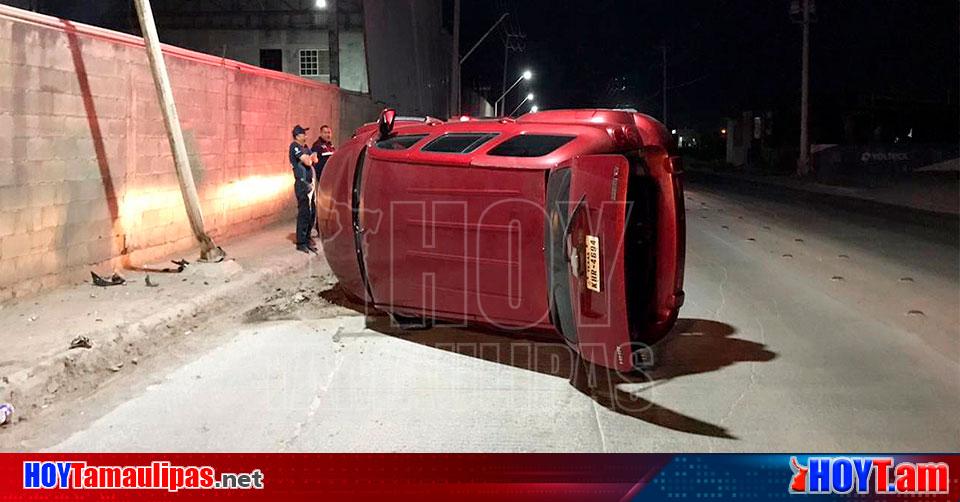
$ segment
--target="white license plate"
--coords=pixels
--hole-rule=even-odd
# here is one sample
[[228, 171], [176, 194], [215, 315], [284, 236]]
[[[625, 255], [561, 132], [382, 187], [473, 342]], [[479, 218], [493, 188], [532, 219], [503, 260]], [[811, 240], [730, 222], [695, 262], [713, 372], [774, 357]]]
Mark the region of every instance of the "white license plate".
[[600, 253], [599, 238], [591, 235], [587, 235], [585, 244], [585, 257], [587, 289], [597, 292], [601, 292], [600, 259]]

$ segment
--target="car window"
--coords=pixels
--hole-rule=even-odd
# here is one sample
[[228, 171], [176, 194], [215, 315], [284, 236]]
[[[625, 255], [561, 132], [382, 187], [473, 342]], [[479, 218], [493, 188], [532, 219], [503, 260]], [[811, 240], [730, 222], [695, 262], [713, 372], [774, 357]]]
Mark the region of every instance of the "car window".
[[409, 148], [423, 138], [427, 136], [427, 134], [419, 134], [415, 135], [404, 135], [392, 137], [379, 141], [375, 144], [376, 148], [387, 150], [404, 150]]
[[528, 157], [537, 157], [546, 155], [574, 139], [574, 136], [546, 135], [532, 134], [514, 136], [488, 151], [488, 155], [495, 156]]
[[422, 148], [423, 152], [450, 153], [469, 153], [477, 149], [478, 147], [497, 136], [497, 133], [453, 133], [438, 137]]

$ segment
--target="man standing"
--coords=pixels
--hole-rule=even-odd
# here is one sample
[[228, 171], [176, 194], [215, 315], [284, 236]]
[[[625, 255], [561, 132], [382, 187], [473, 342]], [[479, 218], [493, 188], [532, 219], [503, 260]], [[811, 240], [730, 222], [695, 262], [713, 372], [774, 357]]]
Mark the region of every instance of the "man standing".
[[311, 147], [311, 151], [315, 153], [319, 156], [319, 160], [315, 166], [317, 179], [319, 180], [320, 175], [328, 157], [335, 152], [335, 148], [332, 142], [332, 129], [327, 125], [323, 125], [320, 129], [319, 137]]
[[[311, 148], [312, 152], [318, 155], [318, 159], [314, 166], [317, 186], [319, 186], [320, 177], [324, 167], [329, 157], [335, 152], [335, 148], [332, 142], [333, 137], [331, 126], [324, 124], [320, 129], [319, 137], [313, 144]], [[315, 222], [318, 237], [320, 235], [319, 226], [319, 222]], [[316, 202], [315, 198], [312, 202], [315, 212]], [[314, 197], [317, 197], [315, 192]]]
[[310, 240], [310, 231], [313, 226], [316, 216], [312, 209], [313, 173], [313, 167], [319, 158], [312, 152], [306, 143], [306, 133], [309, 129], [296, 125], [293, 129], [292, 133], [294, 141], [289, 146], [289, 158], [295, 179], [294, 190], [298, 205], [298, 210], [296, 230], [296, 249], [304, 253], [317, 252], [317, 249]]

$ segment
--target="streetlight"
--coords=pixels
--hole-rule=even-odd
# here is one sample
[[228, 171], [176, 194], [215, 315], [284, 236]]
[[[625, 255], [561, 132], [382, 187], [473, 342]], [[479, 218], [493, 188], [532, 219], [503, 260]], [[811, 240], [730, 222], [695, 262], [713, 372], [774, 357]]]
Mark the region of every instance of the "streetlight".
[[495, 102], [495, 107], [502, 101], [509, 92], [513, 89], [523, 80], [528, 80], [532, 79], [532, 72], [529, 70], [525, 70], [520, 76]]
[[531, 113], [535, 113], [538, 112], [539, 108], [537, 105], [533, 105], [530, 110]]
[[315, 8], [320, 9], [326, 9], [327, 5], [327, 4], [326, 0], [316, 0], [315, 4]]
[[535, 97], [533, 93], [528, 93], [524, 99], [518, 104], [508, 116], [513, 116], [520, 108], [523, 104], [529, 100], [531, 100]]

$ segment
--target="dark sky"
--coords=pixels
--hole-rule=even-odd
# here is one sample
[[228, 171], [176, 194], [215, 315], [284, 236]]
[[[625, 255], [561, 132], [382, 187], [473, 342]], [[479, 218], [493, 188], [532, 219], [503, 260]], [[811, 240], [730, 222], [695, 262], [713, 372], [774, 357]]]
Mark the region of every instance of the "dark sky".
[[[463, 86], [485, 85], [495, 99], [501, 86], [505, 32], [522, 33], [523, 53], [510, 53], [510, 81], [527, 66], [536, 73], [530, 87], [542, 108], [627, 105], [661, 117], [661, 44], [667, 47], [669, 123], [674, 127], [716, 128], [724, 117], [745, 109], [798, 107], [800, 73], [800, 27], [790, 21], [788, 0], [462, 0], [461, 52], [465, 53], [504, 11], [512, 14], [463, 66]], [[956, 0], [817, 0], [817, 21], [812, 26], [811, 49], [814, 119], [824, 108], [875, 95], [905, 102], [957, 102], [960, 91], [960, 3]], [[130, 15], [117, 5], [129, 7], [129, 0], [99, 0], [95, 2], [43, 1], [56, 4], [66, 17], [102, 24]], [[510, 94], [510, 110], [525, 93], [523, 88]], [[443, 0], [448, 15], [452, 0]]]
[[[661, 113], [661, 44], [668, 46], [668, 114], [672, 124], [713, 127], [723, 116], [741, 108], [799, 101], [801, 27], [791, 22], [787, 0], [462, 0], [462, 51], [466, 51], [506, 9], [512, 12], [510, 30], [525, 33], [525, 52], [511, 57], [510, 73], [516, 74], [527, 65], [537, 73], [531, 86], [543, 108], [630, 105], [659, 117]], [[811, 83], [814, 95], [855, 96], [875, 94], [910, 100], [957, 100], [960, 53], [958, 1], [954, 0], [819, 0], [811, 41]], [[464, 84], [490, 82], [499, 90], [503, 56], [503, 29], [485, 42], [481, 51], [464, 65]]]

